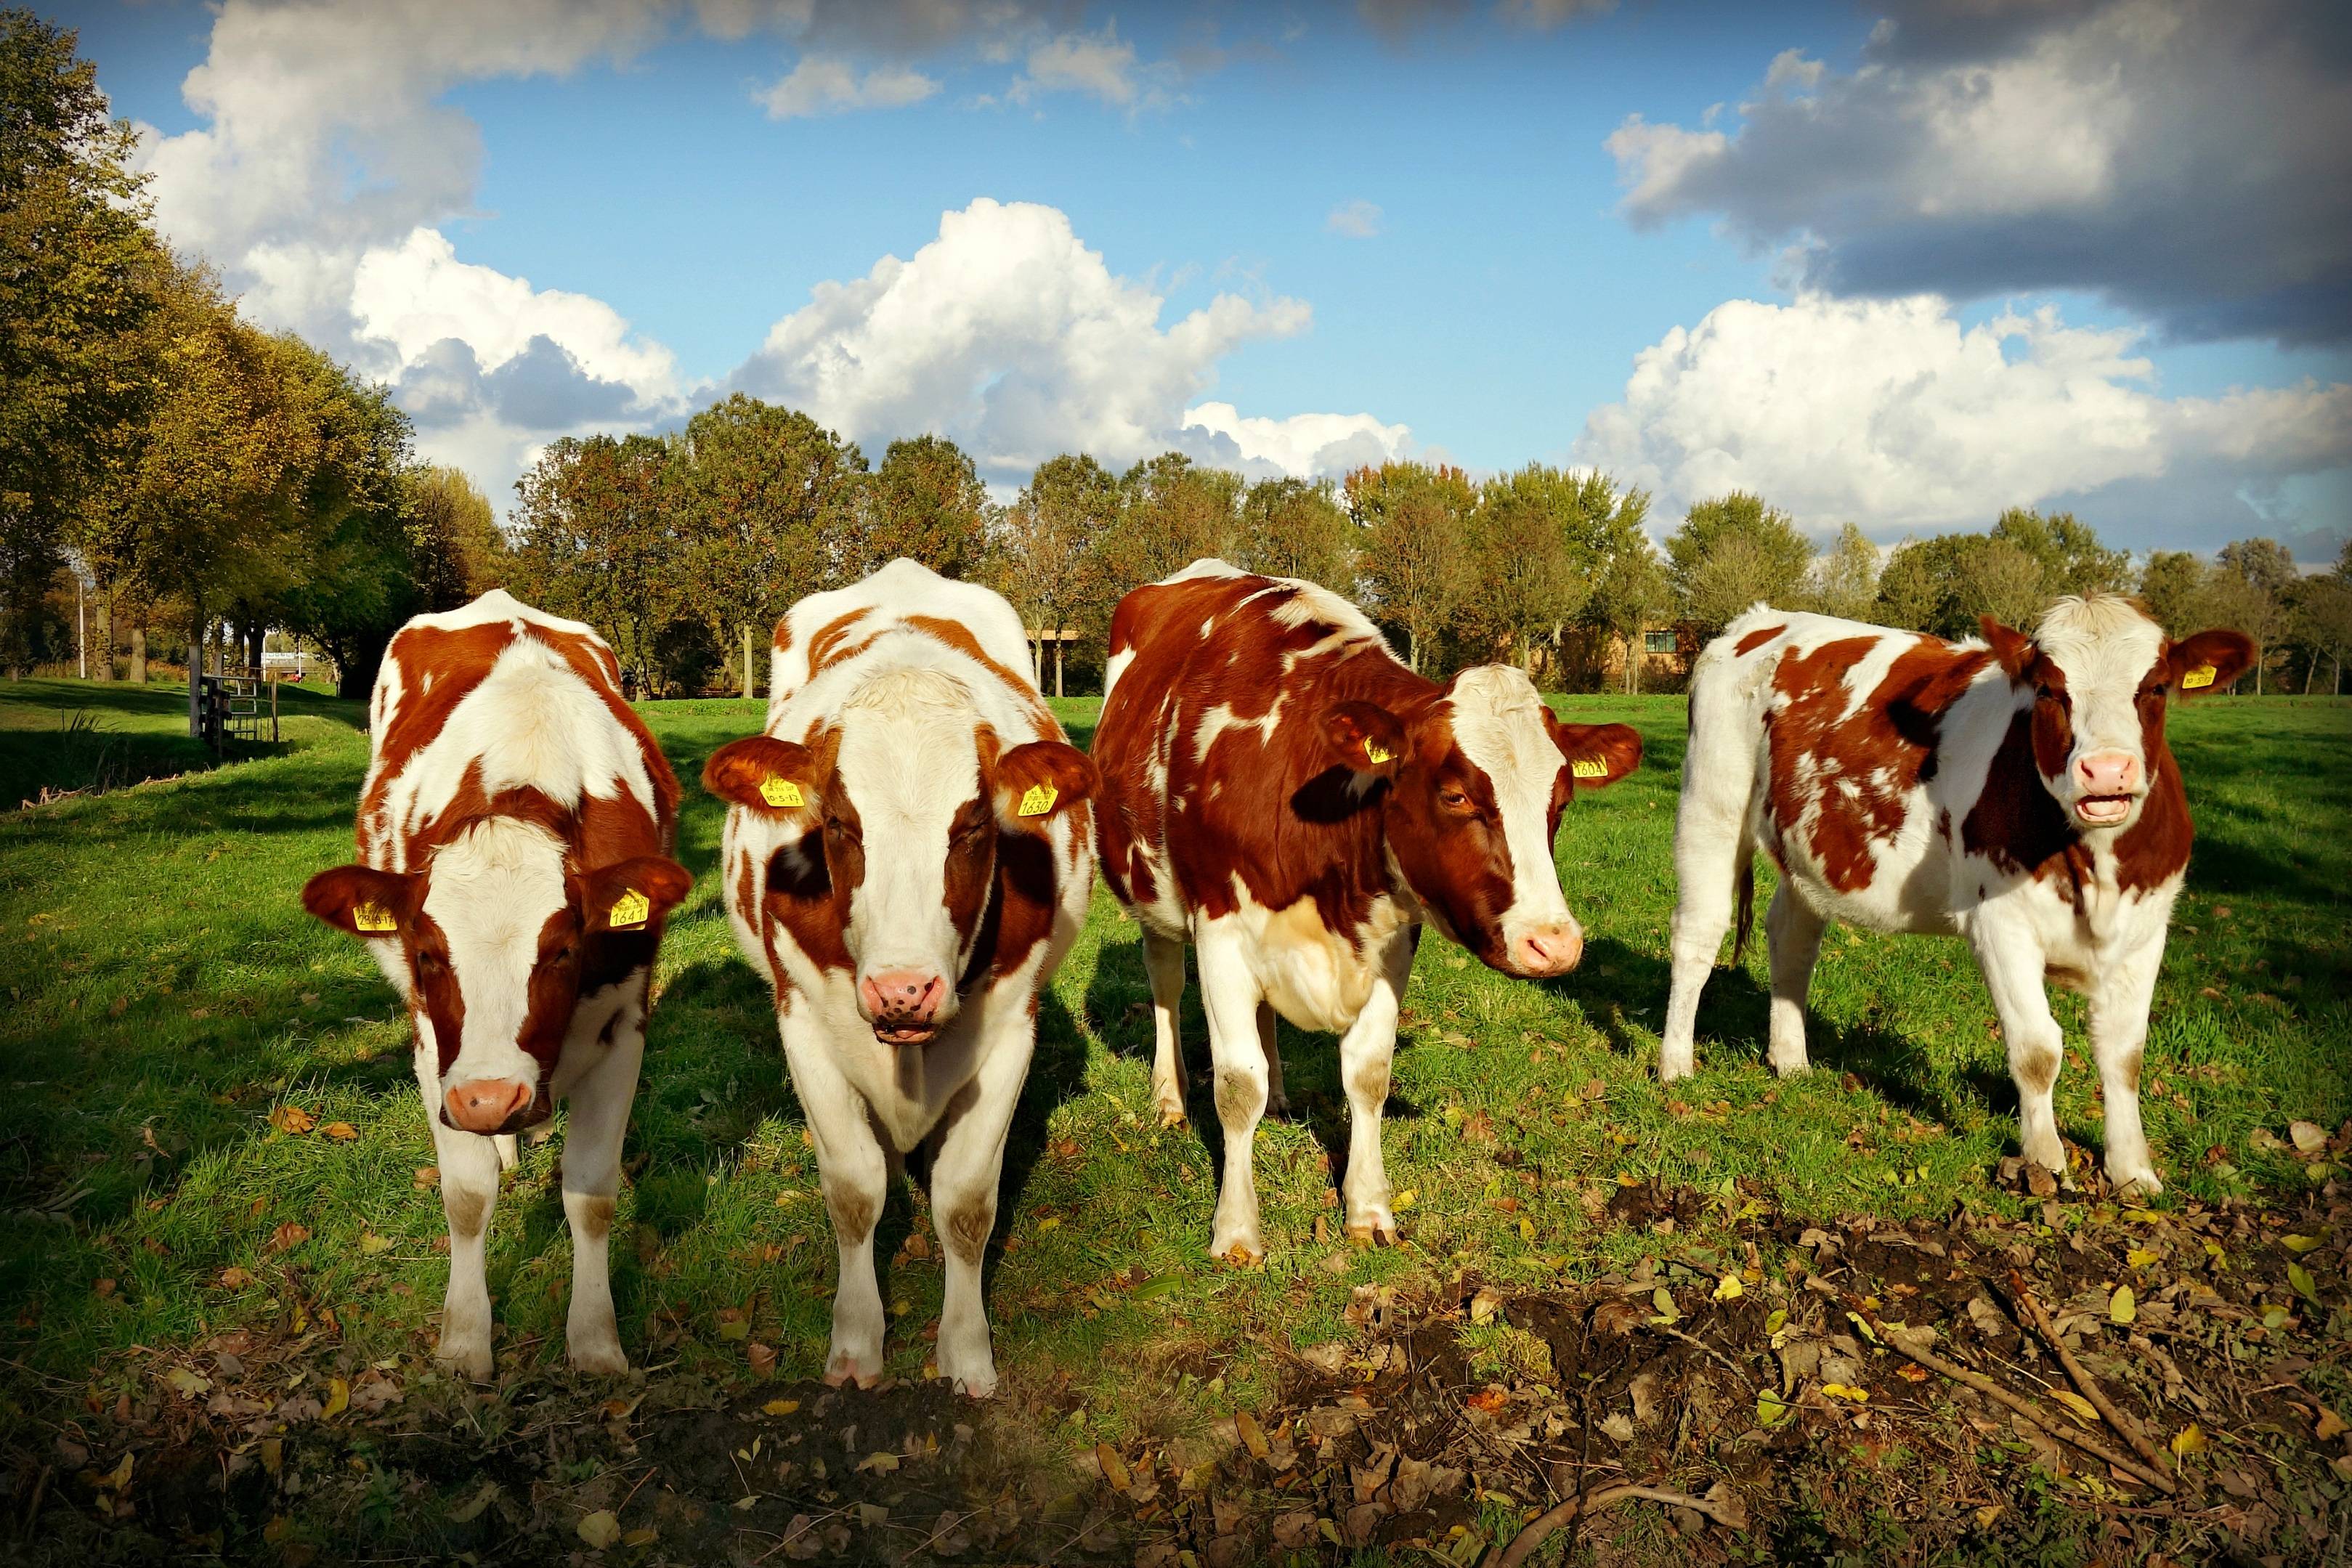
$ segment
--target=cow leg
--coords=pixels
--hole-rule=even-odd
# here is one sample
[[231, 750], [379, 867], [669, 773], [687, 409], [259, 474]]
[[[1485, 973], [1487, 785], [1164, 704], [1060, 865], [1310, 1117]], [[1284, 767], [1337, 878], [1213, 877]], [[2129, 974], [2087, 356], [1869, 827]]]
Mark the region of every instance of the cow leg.
[[428, 1040], [417, 1051], [415, 1065], [438, 1162], [440, 1195], [449, 1230], [449, 1269], [436, 1357], [473, 1381], [487, 1382], [492, 1377], [491, 1311], [486, 1271], [487, 1234], [498, 1193], [500, 1167], [495, 1139], [446, 1126], [439, 1117], [442, 1100], [435, 1051]]
[[2165, 945], [2160, 935], [2108, 965], [2088, 1000], [2088, 1037], [2102, 1076], [2105, 1113], [2106, 1175], [2117, 1193], [2153, 1197], [2164, 1189], [2150, 1158], [2142, 1124], [2138, 1092], [2148, 1016]]
[[1670, 925], [1671, 986], [1660, 1051], [1660, 1082], [1670, 1082], [1694, 1074], [1696, 1018], [1700, 999], [1735, 914], [1746, 862], [1741, 842], [1751, 770], [1740, 768], [1738, 779], [1703, 779], [1696, 776], [1708, 769], [1686, 768], [1674, 841], [1678, 897]]
[[2055, 1127], [2053, 1089], [2062, 1061], [2063, 1034], [2050, 1009], [2044, 985], [2045, 954], [2030, 930], [1979, 921], [1969, 933], [2006, 1041], [2009, 1062], [2019, 1094], [2021, 1146], [2024, 1157], [2047, 1168], [2071, 1186], [2063, 1145]]
[[620, 1374], [628, 1366], [619, 1342], [610, 1282], [609, 1241], [617, 1193], [621, 1156], [644, 1051], [644, 1014], [640, 1005], [630, 1003], [611, 1022], [609, 1046], [588, 1045], [606, 1052], [570, 1088], [568, 1124], [562, 1158], [562, 1196], [573, 1247], [572, 1285], [567, 1326], [568, 1356], [573, 1367], [586, 1373]]
[[820, 1183], [835, 1234], [838, 1274], [825, 1382], [835, 1386], [852, 1381], [867, 1387], [881, 1379], [885, 1320], [876, 1268], [873, 1237], [886, 1202], [888, 1165], [863, 1099], [835, 1067], [823, 1035], [814, 1025], [796, 1026], [794, 1014], [784, 1015], [782, 1031], [793, 1085], [804, 1108], [819, 1166]]
[[1784, 1077], [1806, 1071], [1810, 1067], [1805, 1033], [1805, 1007], [1826, 921], [1795, 892], [1789, 879], [1783, 878], [1768, 910], [1767, 922], [1771, 978], [1769, 1060], [1776, 1072]]
[[1415, 945], [1414, 931], [1409, 928], [1391, 936], [1381, 957], [1381, 972], [1360, 1012], [1341, 1039], [1339, 1051], [1341, 1075], [1350, 1109], [1350, 1137], [1343, 1186], [1347, 1234], [1350, 1239], [1389, 1244], [1398, 1240], [1381, 1144], [1384, 1108], [1389, 1093], [1400, 1004], [1412, 967]]
[[1276, 1116], [1286, 1116], [1289, 1109], [1284, 1086], [1282, 1063], [1277, 1051], [1277, 1016], [1271, 1003], [1263, 1000], [1258, 1004], [1255, 1021], [1260, 1045], [1267, 1066], [1269, 1088], [1267, 1113]]
[[1223, 1134], [1223, 1170], [1209, 1253], [1223, 1259], [1237, 1250], [1255, 1260], [1265, 1253], [1253, 1164], [1254, 1138], [1268, 1098], [1270, 1074], [1255, 1021], [1260, 992], [1236, 936], [1219, 931], [1213, 921], [1203, 925], [1194, 943], [1210, 1039], [1215, 1103]]
[[1142, 933], [1142, 955], [1150, 986], [1155, 1032], [1155, 1053], [1151, 1082], [1153, 1094], [1162, 1126], [1174, 1127], [1186, 1124], [1186, 1079], [1179, 1030], [1181, 1001], [1184, 985], [1184, 947], [1181, 941], [1156, 934], [1146, 926]]
[[992, 998], [993, 1037], [984, 1044], [978, 1074], [951, 1104], [931, 1174], [931, 1205], [945, 1253], [943, 1301], [936, 1344], [936, 1368], [961, 1394], [985, 1398], [994, 1391], [996, 1380], [982, 1290], [983, 1262], [994, 1224], [1005, 1141], [1034, 1050], [1034, 1021], [1025, 1006], [1012, 998]]

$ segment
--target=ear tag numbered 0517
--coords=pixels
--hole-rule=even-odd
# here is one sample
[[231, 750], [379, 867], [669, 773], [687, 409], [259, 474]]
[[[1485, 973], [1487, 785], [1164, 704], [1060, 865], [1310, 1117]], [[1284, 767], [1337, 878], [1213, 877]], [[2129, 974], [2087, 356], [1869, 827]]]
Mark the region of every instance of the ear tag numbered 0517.
[[378, 934], [390, 933], [397, 930], [397, 923], [391, 912], [383, 905], [370, 902], [358, 904], [352, 910], [352, 918], [354, 929], [362, 933]]
[[626, 890], [612, 905], [608, 913], [608, 926], [616, 930], [635, 929], [644, 926], [650, 915], [650, 900], [642, 891], [632, 888]]
[[1364, 754], [1368, 761], [1376, 765], [1384, 764], [1393, 759], [1395, 753], [1376, 742], [1367, 741], [1364, 746]]
[[1058, 799], [1058, 790], [1051, 783], [1040, 782], [1030, 787], [1022, 797], [1017, 807], [1017, 815], [1026, 818], [1044, 817], [1052, 811]]
[[1571, 776], [1577, 779], [1606, 779], [1610, 770], [1604, 760], [1589, 758], [1579, 758], [1572, 760], [1570, 767]]
[[2200, 664], [2185, 673], [2180, 679], [2180, 685], [2183, 689], [2197, 689], [2210, 685], [2214, 681], [2217, 672], [2215, 666], [2209, 664]]
[[760, 795], [769, 806], [778, 808], [802, 808], [805, 803], [800, 786], [793, 780], [772, 776], [760, 784]]

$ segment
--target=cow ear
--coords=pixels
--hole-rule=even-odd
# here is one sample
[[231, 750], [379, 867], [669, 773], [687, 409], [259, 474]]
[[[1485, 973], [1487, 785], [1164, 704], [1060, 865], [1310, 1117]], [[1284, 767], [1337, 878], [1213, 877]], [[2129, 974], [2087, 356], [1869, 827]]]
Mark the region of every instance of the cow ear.
[[1411, 760], [1412, 746], [1402, 724], [1387, 709], [1367, 702], [1349, 701], [1336, 704], [1326, 712], [1324, 721], [1327, 740], [1340, 763], [1359, 773], [1380, 778], [1392, 778]]
[[808, 816], [817, 807], [824, 780], [819, 778], [818, 759], [803, 746], [762, 735], [739, 739], [718, 749], [706, 763], [702, 777], [705, 789], [713, 795], [761, 815], [781, 819]]
[[1087, 755], [1063, 742], [1039, 740], [1016, 747], [996, 758], [992, 772], [993, 804], [1000, 825], [1010, 831], [1036, 832], [1058, 813], [1067, 811], [1075, 803], [1092, 799], [1098, 789], [1098, 772]]
[[2013, 683], [2022, 683], [2039, 651], [2030, 637], [2003, 624], [1987, 613], [1979, 618], [1980, 631], [2000, 666]]
[[1643, 756], [1643, 742], [1638, 731], [1624, 724], [1586, 725], [1562, 721], [1547, 710], [1546, 718], [1553, 738], [1569, 765], [1571, 777], [1579, 788], [1598, 788], [1611, 784], [1636, 770]]
[[2200, 632], [2187, 639], [2170, 644], [2167, 655], [2171, 685], [2183, 698], [2210, 695], [2228, 688], [2254, 664], [2255, 646], [2246, 634], [2233, 630], [2216, 629]]
[[305, 884], [301, 896], [305, 908], [318, 919], [349, 934], [363, 937], [399, 937], [414, 917], [422, 878], [350, 863], [317, 874]]
[[586, 873], [582, 879], [583, 926], [589, 933], [652, 930], [691, 891], [692, 875], [676, 862], [662, 857], [639, 857], [611, 863]]

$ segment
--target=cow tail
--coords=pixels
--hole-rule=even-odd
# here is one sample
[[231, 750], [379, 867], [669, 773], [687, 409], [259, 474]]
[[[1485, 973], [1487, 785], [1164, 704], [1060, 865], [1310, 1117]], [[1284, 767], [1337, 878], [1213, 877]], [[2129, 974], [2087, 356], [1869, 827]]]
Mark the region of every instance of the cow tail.
[[1735, 968], [1742, 965], [1753, 927], [1754, 882], [1752, 852], [1743, 844], [1737, 869], [1735, 943], [1732, 962]]

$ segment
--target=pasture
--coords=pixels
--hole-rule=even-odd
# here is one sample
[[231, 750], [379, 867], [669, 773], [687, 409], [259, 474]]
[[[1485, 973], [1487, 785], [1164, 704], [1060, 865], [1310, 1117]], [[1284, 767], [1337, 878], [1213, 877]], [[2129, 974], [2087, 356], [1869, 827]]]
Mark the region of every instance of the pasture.
[[[895, 1200], [881, 1239], [894, 1387], [865, 1396], [821, 1389], [835, 1253], [763, 988], [737, 956], [711, 882], [722, 813], [694, 782], [709, 750], [758, 727], [756, 703], [667, 702], [643, 710], [687, 787], [679, 858], [704, 880], [670, 924], [614, 1239], [614, 1288], [631, 1376], [604, 1384], [562, 1368], [568, 1246], [549, 1145], [509, 1175], [490, 1234], [499, 1385], [460, 1389], [431, 1366], [446, 1235], [401, 1013], [359, 946], [307, 919], [294, 896], [309, 873], [346, 859], [365, 747], [355, 706], [310, 695], [282, 755], [0, 817], [0, 1522], [19, 1552], [94, 1562], [191, 1551], [268, 1561], [833, 1559], [1491, 1562], [1521, 1521], [1594, 1477], [1738, 1500], [1745, 1530], [1636, 1502], [1553, 1537], [1540, 1560], [1742, 1561], [1766, 1556], [2087, 1561], [2104, 1552], [2344, 1553], [2347, 1415], [2344, 1138], [2298, 1147], [2290, 1123], [2332, 1132], [2352, 1115], [2352, 703], [2232, 697], [2182, 708], [2171, 723], [2200, 835], [2153, 1015], [2144, 1097], [2165, 1198], [2121, 1210], [2097, 1190], [2100, 1105], [2072, 996], [2058, 1110], [2085, 1193], [2061, 1204], [2003, 1186], [2014, 1103], [1985, 988], [1958, 943], [1832, 931], [1813, 989], [1813, 1074], [1781, 1083], [1763, 1066], [1764, 944], [1708, 988], [1696, 1081], [1656, 1084], [1683, 710], [1676, 698], [1559, 698], [1564, 714], [1636, 724], [1648, 747], [1639, 774], [1574, 804], [1557, 847], [1566, 889], [1590, 939], [1582, 967], [1556, 983], [1507, 981], [1428, 937], [1410, 989], [1387, 1134], [1405, 1245], [1352, 1250], [1339, 1237], [1328, 1167], [1347, 1132], [1332, 1040], [1284, 1033], [1291, 1115], [1265, 1124], [1257, 1159], [1270, 1258], [1248, 1270], [1205, 1258], [1218, 1150], [1197, 994], [1186, 998], [1193, 1125], [1160, 1130], [1148, 1090], [1150, 1025], [1136, 930], [1104, 893], [1042, 1011], [1039, 1051], [1014, 1132], [988, 1296], [1005, 1392], [983, 1409], [922, 1382], [941, 1271], [919, 1193]], [[2182, 1496], [2168, 1505], [1887, 1352], [1847, 1311], [1980, 1328], [2018, 1268], [2115, 1385], [2179, 1458]], [[51, 681], [0, 692], [0, 775], [36, 779], [59, 714], [121, 697]], [[2027, 1335], [2000, 1340], [2020, 1388], [2068, 1385]], [[1096, 704], [1056, 705], [1083, 745]]]

